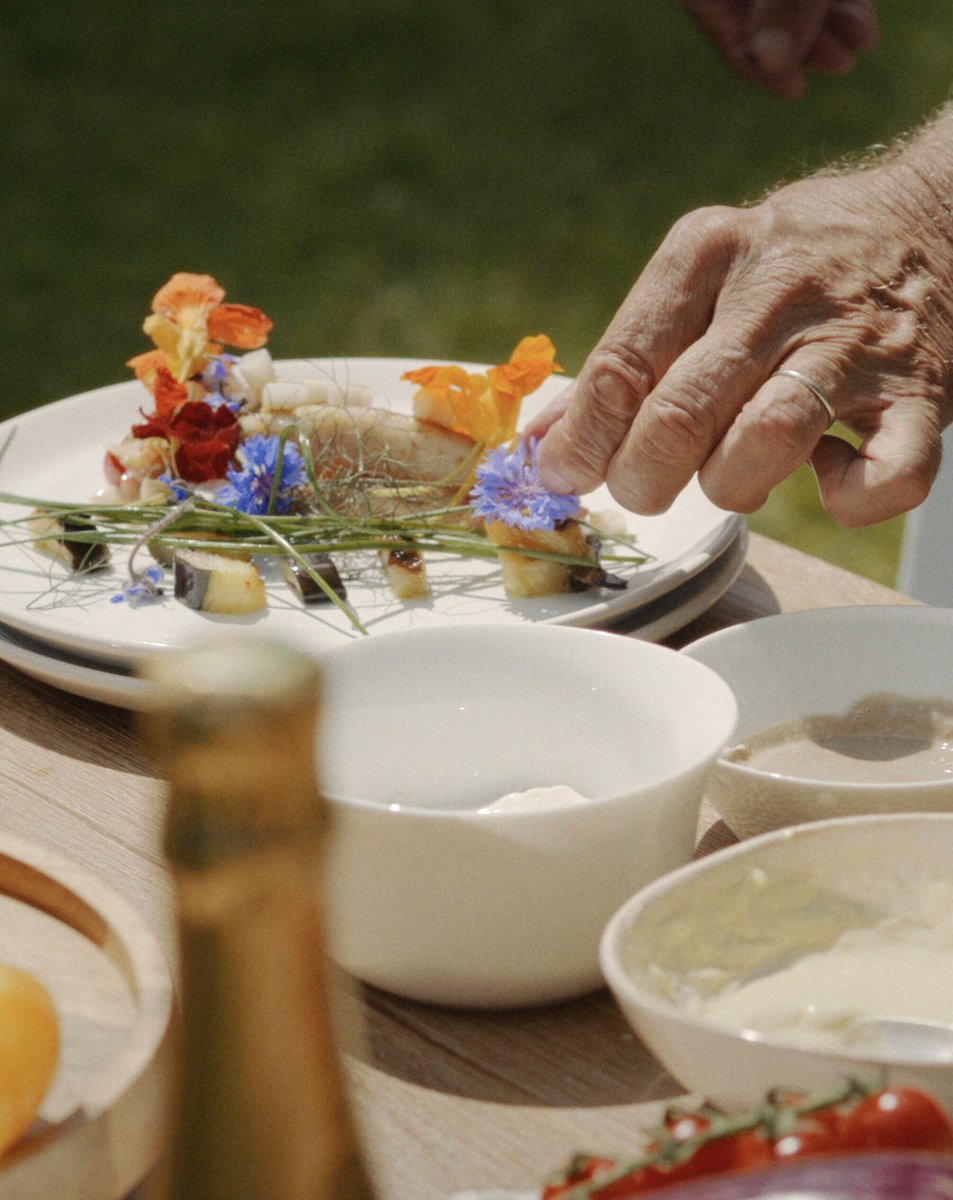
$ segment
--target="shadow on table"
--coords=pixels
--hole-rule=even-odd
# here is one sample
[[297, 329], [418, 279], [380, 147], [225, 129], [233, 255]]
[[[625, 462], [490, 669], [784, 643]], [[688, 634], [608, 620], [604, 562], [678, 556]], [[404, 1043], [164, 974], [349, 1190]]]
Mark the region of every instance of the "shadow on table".
[[684, 1093], [630, 1030], [608, 991], [602, 990], [573, 1001], [531, 1009], [491, 1012], [444, 1009], [399, 999], [372, 988], [365, 988], [365, 1048], [356, 1056], [377, 1069], [425, 1088], [502, 1104], [568, 1107], [595, 1107], [674, 1098]]
[[[16, 737], [33, 743], [45, 749], [88, 763], [139, 775], [153, 774], [136, 730], [133, 715], [126, 710], [72, 696], [46, 684], [35, 681], [4, 664], [0, 664], [0, 727]], [[98, 736], [90, 737], [91, 728]]]

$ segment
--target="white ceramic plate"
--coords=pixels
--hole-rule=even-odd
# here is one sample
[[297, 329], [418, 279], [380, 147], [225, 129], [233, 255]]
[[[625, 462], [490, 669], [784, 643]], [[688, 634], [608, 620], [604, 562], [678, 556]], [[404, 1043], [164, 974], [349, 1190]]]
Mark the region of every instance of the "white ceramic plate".
[[135, 710], [146, 708], [151, 694], [151, 685], [117, 665], [101, 664], [75, 657], [20, 633], [0, 626], [0, 660], [31, 678], [85, 699]]
[[611, 627], [618, 632], [646, 641], [659, 641], [681, 629], [713, 606], [738, 578], [745, 564], [748, 544], [748, 531], [745, 525], [726, 551], [702, 570], [672, 591], [638, 608]]
[[[495, 562], [428, 556], [433, 600], [398, 603], [374, 571], [348, 585], [348, 598], [371, 633], [450, 623], [545, 622], [587, 626], [606, 625], [679, 586], [722, 553], [737, 535], [743, 519], [713, 507], [694, 482], [666, 514], [652, 518], [623, 514], [641, 549], [652, 557], [649, 563], [618, 572], [630, 581], [623, 591], [598, 590], [519, 601], [508, 600], [503, 591], [500, 572]], [[217, 628], [245, 624], [314, 651], [358, 635], [343, 613], [331, 606], [304, 608], [280, 581], [269, 586], [269, 605], [263, 612], [246, 617], [215, 617], [195, 612], [168, 595], [157, 603], [136, 608], [109, 602], [123, 582], [125, 561], [118, 553], [110, 570], [78, 578], [27, 546], [0, 545], [0, 622], [61, 650], [106, 662], [128, 664], [145, 652], [188, 644]], [[79, 394], [0, 424], [0, 447], [11, 437], [0, 466], [0, 491], [39, 499], [88, 501], [103, 483], [101, 468], [105, 447], [125, 436], [143, 408], [151, 409], [151, 397], [134, 381]], [[375, 392], [375, 404], [409, 413], [414, 386], [400, 381], [401, 373], [424, 364], [419, 360], [355, 358], [300, 360], [278, 364], [283, 377], [319, 376], [366, 385]], [[526, 418], [565, 387], [565, 378], [554, 375], [523, 405]], [[585, 498], [590, 510], [619, 509], [604, 488]], [[23, 517], [24, 509], [0, 504], [0, 519]]]
[[[100, 663], [73, 655], [0, 625], [0, 660], [41, 682], [86, 699], [135, 710], [147, 707], [151, 696], [150, 685], [118, 664]], [[711, 607], [738, 577], [744, 565], [747, 545], [747, 530], [743, 529], [726, 551], [704, 569], [676, 588], [629, 614], [619, 632], [646, 641], [658, 641], [680, 629]]]

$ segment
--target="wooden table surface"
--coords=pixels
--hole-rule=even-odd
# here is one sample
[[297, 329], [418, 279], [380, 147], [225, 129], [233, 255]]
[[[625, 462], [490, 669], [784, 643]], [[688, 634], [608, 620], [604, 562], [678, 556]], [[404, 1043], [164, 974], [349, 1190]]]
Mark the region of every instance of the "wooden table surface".
[[[679, 1091], [630, 1031], [606, 991], [550, 1008], [504, 1013], [455, 1012], [407, 1002], [368, 988], [358, 988], [355, 1004], [364, 1036], [347, 1054], [354, 1103], [382, 1200], [443, 1200], [465, 1189], [533, 1190], [576, 1149], [625, 1149]], [[130, 900], [172, 953], [168, 890], [159, 852], [164, 787], [154, 776], [130, 713], [61, 693], [0, 664], [0, 808], [2, 828], [49, 847], [97, 873]], [[912, 602], [897, 593], [760, 536], [751, 536], [747, 565], [731, 590], [702, 617], [668, 641], [676, 647], [723, 626], [775, 613], [838, 605]]]

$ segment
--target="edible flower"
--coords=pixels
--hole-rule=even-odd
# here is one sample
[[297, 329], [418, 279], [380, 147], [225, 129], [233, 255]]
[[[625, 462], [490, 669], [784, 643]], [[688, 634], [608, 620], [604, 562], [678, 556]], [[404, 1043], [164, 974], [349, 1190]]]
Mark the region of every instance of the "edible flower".
[[194, 489], [189, 486], [184, 480], [172, 477], [169, 473], [162, 473], [157, 478], [159, 483], [163, 484], [168, 490], [170, 497], [177, 503], [187, 499], [194, 494]]
[[308, 481], [307, 471], [299, 448], [291, 442], [283, 442], [280, 436], [253, 435], [242, 443], [238, 456], [242, 465], [238, 468], [230, 467], [227, 473], [228, 483], [218, 490], [214, 499], [219, 503], [253, 515], [261, 515], [269, 513], [286, 514], [290, 509], [295, 489], [305, 486]]
[[233, 367], [240, 361], [238, 356], [224, 353], [208, 355], [201, 376], [202, 384], [208, 394], [205, 398], [207, 403], [231, 403], [227, 394], [227, 388]]
[[144, 423], [134, 426], [131, 431], [136, 438], [160, 437], [168, 442], [175, 476], [193, 484], [223, 478], [238, 447], [241, 431], [236, 415], [225, 405], [213, 406], [200, 401], [187, 401], [176, 407], [162, 411], [157, 400], [157, 413], [146, 415]]
[[151, 338], [157, 349], [135, 357], [128, 364], [146, 385], [152, 388], [158, 366], [165, 366], [177, 382], [183, 384], [203, 369], [206, 357], [220, 353], [220, 343], [242, 349], [257, 349], [264, 345], [272, 328], [273, 322], [258, 309], [247, 305], [224, 302], [225, 291], [212, 276], [181, 272], [175, 274], [153, 297], [151, 311], [142, 328]]
[[161, 567], [154, 565], [133, 575], [130, 580], [119, 593], [113, 595], [110, 599], [111, 603], [128, 602], [133, 608], [156, 599], [163, 594], [164, 572]]
[[415, 415], [492, 447], [512, 439], [515, 432], [523, 397], [536, 390], [549, 375], [563, 370], [555, 361], [555, 346], [547, 335], [534, 335], [523, 338], [513, 352], [508, 363], [490, 368], [486, 373], [469, 373], [460, 365], [429, 366], [405, 373], [402, 378], [418, 385], [420, 389], [415, 398]]
[[581, 504], [577, 496], [551, 493], [542, 484], [539, 472], [537, 439], [532, 438], [527, 441], [520, 440], [512, 447], [502, 446], [490, 451], [477, 469], [475, 485], [470, 494], [474, 513], [488, 522], [499, 521], [524, 531], [553, 529], [560, 523], [577, 515]]

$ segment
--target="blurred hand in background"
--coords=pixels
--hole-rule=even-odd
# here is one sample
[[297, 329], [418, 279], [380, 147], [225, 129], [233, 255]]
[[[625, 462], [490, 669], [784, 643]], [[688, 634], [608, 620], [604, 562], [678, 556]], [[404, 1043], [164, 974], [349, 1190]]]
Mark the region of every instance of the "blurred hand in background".
[[807, 71], [841, 75], [852, 69], [857, 55], [875, 46], [879, 33], [873, 0], [682, 0], [683, 7], [696, 19], [721, 55], [738, 73], [786, 99], [796, 99], [804, 92]]

